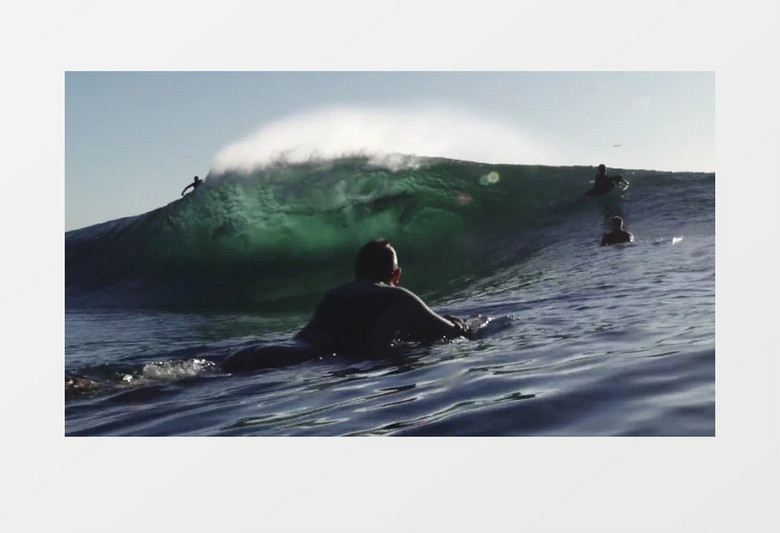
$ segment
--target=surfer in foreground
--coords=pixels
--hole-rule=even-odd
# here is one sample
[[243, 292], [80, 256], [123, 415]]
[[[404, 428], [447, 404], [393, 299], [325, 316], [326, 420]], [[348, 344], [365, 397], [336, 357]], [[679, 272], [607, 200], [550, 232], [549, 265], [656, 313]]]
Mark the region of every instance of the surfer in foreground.
[[460, 337], [473, 338], [474, 332], [459, 318], [439, 315], [430, 309], [420, 298], [410, 291], [398, 286], [401, 273], [395, 251], [386, 238], [368, 242], [359, 252], [354, 265], [355, 280], [329, 291], [317, 307], [309, 323], [287, 344], [246, 348], [230, 355], [222, 364], [222, 369], [227, 372], [248, 371], [287, 365], [311, 359], [326, 354], [352, 354], [366, 356], [380, 354], [398, 340], [425, 343]]
[[619, 175], [613, 176], [606, 176], [606, 168], [604, 164], [600, 164], [598, 167], [598, 174], [595, 176], [593, 188], [585, 192], [585, 195], [591, 195], [602, 196], [610, 192], [615, 188], [620, 188], [624, 191], [630, 183]]
[[612, 231], [603, 234], [600, 246], [605, 246], [624, 243], [630, 243], [634, 241], [633, 235], [629, 232], [623, 229], [623, 219], [619, 216], [615, 216], [611, 218]]
[[184, 196], [185, 192], [190, 188], [192, 188], [194, 193], [194, 191], [204, 182], [197, 176], [195, 176], [194, 179], [193, 183], [190, 184], [184, 188], [180, 196]]

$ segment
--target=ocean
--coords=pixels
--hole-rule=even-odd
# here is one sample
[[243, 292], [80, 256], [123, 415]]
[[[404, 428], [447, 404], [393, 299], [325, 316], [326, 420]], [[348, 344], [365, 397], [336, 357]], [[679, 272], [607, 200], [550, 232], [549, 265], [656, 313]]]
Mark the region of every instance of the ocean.
[[[249, 172], [212, 172], [196, 191], [153, 211], [65, 233], [65, 436], [715, 436], [715, 174], [609, 168], [630, 182], [628, 189], [597, 198], [582, 195], [593, 184], [594, 166], [497, 165], [447, 159], [395, 155], [274, 164]], [[465, 318], [479, 315], [491, 319], [474, 340], [461, 339], [429, 346], [402, 346], [389, 358], [345, 358], [337, 354], [298, 364], [241, 375], [222, 373], [219, 362], [243, 347], [285, 342], [307, 322], [326, 290], [351, 280], [354, 257], [365, 241], [387, 237], [398, 252], [402, 285], [416, 293], [435, 311]], [[601, 236], [613, 215], [620, 215], [636, 240], [631, 244], [599, 247]]]

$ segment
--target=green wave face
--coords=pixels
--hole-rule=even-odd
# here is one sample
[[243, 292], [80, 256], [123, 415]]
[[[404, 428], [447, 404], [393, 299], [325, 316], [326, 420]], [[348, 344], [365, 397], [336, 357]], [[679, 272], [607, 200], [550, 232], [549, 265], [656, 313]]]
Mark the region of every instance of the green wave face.
[[494, 270], [521, 257], [534, 245], [534, 230], [575, 215], [582, 208], [581, 197], [595, 173], [593, 167], [548, 167], [513, 165], [492, 165], [441, 159], [407, 158], [401, 169], [372, 163], [367, 157], [293, 165], [281, 164], [247, 174], [210, 175], [197, 191], [150, 213], [66, 233], [66, 304], [71, 305], [100, 305], [170, 307], [214, 307], [264, 309], [307, 308], [328, 288], [352, 278], [352, 262], [360, 246], [375, 238], [388, 238], [398, 251], [405, 287], [445, 296], [455, 280]]

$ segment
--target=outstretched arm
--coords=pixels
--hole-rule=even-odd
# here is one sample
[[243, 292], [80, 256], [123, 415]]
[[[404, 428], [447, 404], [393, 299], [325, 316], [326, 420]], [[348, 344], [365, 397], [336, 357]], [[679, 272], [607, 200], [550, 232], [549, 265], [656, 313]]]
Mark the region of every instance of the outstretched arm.
[[194, 186], [193, 184], [190, 184], [184, 188], [181, 194], [182, 197], [188, 189]]
[[392, 340], [399, 338], [421, 342], [430, 342], [444, 338], [453, 338], [470, 335], [469, 331], [463, 322], [454, 317], [450, 319], [440, 316], [432, 310], [418, 297], [409, 291], [400, 288], [396, 289], [403, 292], [397, 302], [385, 311], [378, 322], [373, 335], [374, 346], [378, 348], [389, 344]]
[[616, 186], [617, 186], [621, 183], [625, 184], [625, 186], [629, 186], [629, 183], [626, 179], [619, 175], [613, 177], [613, 181], [615, 185]]

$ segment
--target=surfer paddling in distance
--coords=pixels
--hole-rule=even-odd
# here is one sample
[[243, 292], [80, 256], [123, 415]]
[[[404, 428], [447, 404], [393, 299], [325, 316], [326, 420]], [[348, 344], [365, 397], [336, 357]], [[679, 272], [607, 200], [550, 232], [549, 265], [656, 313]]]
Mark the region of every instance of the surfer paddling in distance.
[[193, 188], [193, 192], [204, 182], [198, 176], [194, 176], [194, 182], [186, 186], [183, 190], [180, 196], [184, 196], [186, 192], [189, 188]]
[[614, 216], [611, 220], [612, 231], [603, 234], [600, 246], [606, 246], [615, 244], [630, 243], [634, 241], [633, 235], [629, 232], [623, 229], [623, 219], [619, 216]]
[[589, 195], [603, 196], [618, 187], [624, 190], [629, 186], [629, 182], [619, 175], [613, 176], [606, 176], [606, 168], [604, 164], [600, 164], [598, 167], [598, 173], [595, 177], [593, 187], [584, 194]]
[[310, 321], [288, 344], [246, 348], [228, 356], [221, 366], [227, 372], [249, 371], [287, 365], [315, 358], [327, 354], [340, 354], [362, 356], [380, 355], [397, 340], [424, 343], [432, 343], [438, 340], [461, 337], [474, 338], [475, 332], [463, 320], [449, 315], [441, 316], [430, 309], [418, 296], [406, 289], [398, 286], [401, 272], [395, 250], [386, 239], [378, 239], [365, 244], [358, 253], [354, 266], [355, 279], [328, 292], [316, 308]]

